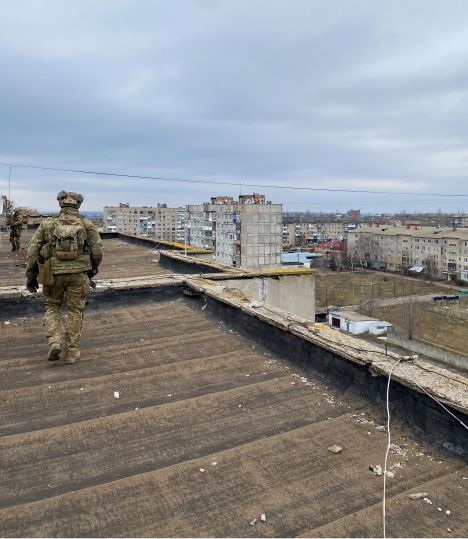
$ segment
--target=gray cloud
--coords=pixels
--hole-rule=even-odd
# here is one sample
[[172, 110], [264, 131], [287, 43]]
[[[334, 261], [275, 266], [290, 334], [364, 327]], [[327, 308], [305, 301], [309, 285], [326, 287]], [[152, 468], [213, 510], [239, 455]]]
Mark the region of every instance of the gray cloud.
[[[464, 0], [431, 1], [313, 0], [235, 0], [207, 0], [167, 2], [109, 0], [73, 2], [4, 1], [0, 29], [0, 69], [4, 76], [0, 91], [0, 160], [44, 165], [249, 183], [402, 191], [467, 193], [468, 73], [465, 68], [468, 55], [468, 6]], [[68, 186], [86, 193], [88, 210], [125, 200], [135, 204], [163, 202], [178, 204], [200, 201], [216, 193], [237, 194], [243, 188], [116, 180], [14, 168], [12, 194], [18, 204], [51, 208], [57, 191]], [[467, 199], [304, 193], [266, 189], [267, 196], [293, 210], [360, 207], [365, 210], [429, 209], [467, 210]], [[7, 169], [0, 166], [0, 190], [6, 191]]]

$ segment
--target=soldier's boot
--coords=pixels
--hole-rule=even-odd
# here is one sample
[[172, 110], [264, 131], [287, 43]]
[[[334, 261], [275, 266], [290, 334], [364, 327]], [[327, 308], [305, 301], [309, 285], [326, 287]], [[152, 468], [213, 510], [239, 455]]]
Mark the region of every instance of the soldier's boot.
[[77, 349], [66, 349], [65, 351], [64, 360], [64, 364], [72, 364], [76, 362], [80, 357], [81, 355], [79, 350]]
[[47, 356], [48, 361], [54, 361], [59, 360], [61, 352], [61, 344], [56, 342], [54, 342], [49, 344], [49, 348]]

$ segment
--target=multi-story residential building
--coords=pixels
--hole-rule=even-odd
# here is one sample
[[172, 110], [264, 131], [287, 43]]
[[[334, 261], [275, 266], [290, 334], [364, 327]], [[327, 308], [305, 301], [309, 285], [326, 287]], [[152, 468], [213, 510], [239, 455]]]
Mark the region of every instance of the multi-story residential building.
[[330, 240], [337, 240], [339, 241], [346, 240], [349, 232], [357, 229], [358, 223], [338, 222], [316, 222], [310, 223], [303, 222], [299, 223], [283, 223], [283, 246], [292, 246], [309, 245], [319, 243]]
[[460, 227], [468, 227], [468, 215], [464, 214], [459, 214], [461, 215], [453, 216], [451, 217], [450, 222], [451, 226]]
[[183, 232], [182, 222], [180, 216], [186, 211], [182, 208], [170, 208], [165, 204], [159, 204], [155, 207], [133, 207], [128, 204], [120, 203], [119, 206], [105, 206], [103, 212], [104, 232], [120, 232], [125, 234], [141, 236], [150, 236], [168, 241], [177, 241]]
[[266, 201], [264, 195], [255, 194], [251, 195], [240, 195], [238, 201], [234, 201], [231, 197], [213, 197], [210, 203], [187, 206], [187, 223], [189, 231], [190, 244], [195, 246], [213, 249], [215, 259], [222, 263], [239, 267], [249, 267], [254, 268], [275, 266], [281, 264], [282, 222], [282, 206], [278, 204], [272, 204]]
[[423, 270], [428, 276], [435, 278], [457, 279], [468, 282], [468, 229], [462, 228], [448, 228], [409, 226], [404, 227], [381, 225], [374, 226], [368, 225], [357, 229], [348, 235], [348, 244], [347, 253], [355, 262], [374, 269], [384, 269], [392, 271], [405, 271], [413, 267]]
[[177, 211], [176, 239], [177, 242], [186, 242], [187, 236], [186, 223], [187, 217], [187, 213], [185, 208], [178, 208]]

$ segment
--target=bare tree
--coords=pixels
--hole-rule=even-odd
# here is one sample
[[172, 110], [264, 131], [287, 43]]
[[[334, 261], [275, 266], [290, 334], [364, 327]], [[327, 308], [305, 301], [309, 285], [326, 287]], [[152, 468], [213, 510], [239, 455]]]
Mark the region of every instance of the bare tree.
[[413, 340], [419, 331], [421, 319], [420, 314], [418, 303], [414, 298], [410, 296], [404, 301], [400, 305], [399, 313], [400, 324], [405, 330], [410, 340]]
[[426, 275], [430, 281], [431, 282], [433, 282], [437, 274], [437, 267], [434, 259], [432, 258], [426, 258], [423, 263], [424, 263], [425, 267]]

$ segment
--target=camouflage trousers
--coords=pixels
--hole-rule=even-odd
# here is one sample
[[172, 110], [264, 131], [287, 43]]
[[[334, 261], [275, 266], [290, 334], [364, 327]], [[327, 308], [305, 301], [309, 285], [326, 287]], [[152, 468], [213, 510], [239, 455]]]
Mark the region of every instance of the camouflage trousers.
[[[64, 343], [66, 353], [75, 354], [78, 350], [80, 342], [83, 314], [85, 306], [85, 301], [90, 289], [89, 283], [89, 279], [86, 273], [74, 273], [72, 274], [62, 274], [54, 275], [55, 281], [55, 285], [43, 287], [43, 295], [45, 299], [45, 323], [47, 336], [49, 345], [52, 343]], [[66, 293], [68, 315], [66, 323], [64, 327], [65, 331], [62, 340], [62, 328], [61, 307]]]
[[21, 235], [14, 231], [10, 232], [9, 240], [12, 246], [12, 250], [15, 251], [19, 251], [20, 247], [20, 239]]

